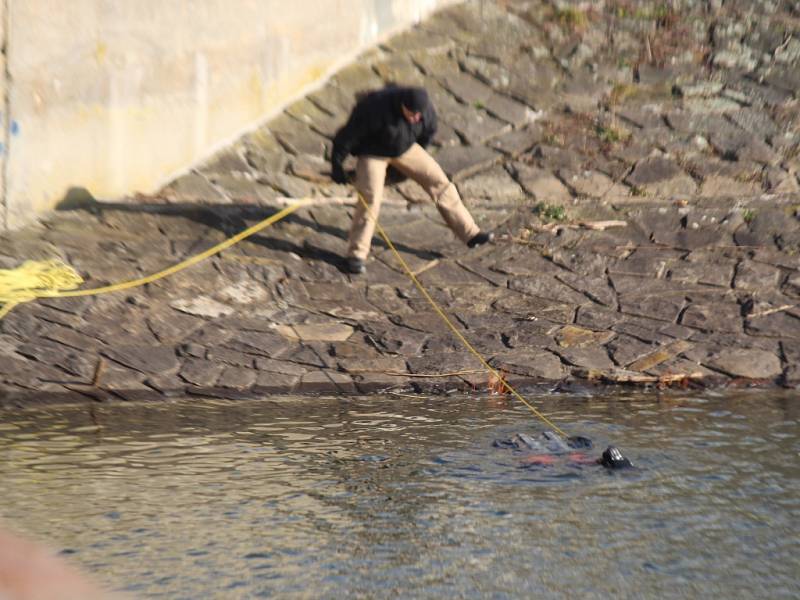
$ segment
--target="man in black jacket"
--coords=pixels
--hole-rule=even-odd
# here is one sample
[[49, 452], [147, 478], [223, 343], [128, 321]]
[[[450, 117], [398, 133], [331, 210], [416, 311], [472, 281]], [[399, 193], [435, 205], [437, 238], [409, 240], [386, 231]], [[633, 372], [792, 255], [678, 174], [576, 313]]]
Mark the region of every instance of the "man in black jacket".
[[392, 166], [421, 185], [433, 200], [446, 223], [458, 238], [471, 247], [492, 241], [492, 233], [481, 232], [462, 202], [457, 190], [441, 168], [425, 149], [436, 131], [437, 116], [424, 88], [391, 86], [368, 94], [357, 103], [344, 127], [339, 130], [334, 139], [331, 159], [333, 180], [340, 184], [347, 181], [342, 165], [345, 158], [350, 154], [358, 157], [355, 184], [356, 188], [370, 207], [369, 212], [360, 201], [356, 205], [349, 236], [348, 251], [348, 268], [353, 274], [363, 273], [381, 203], [387, 167]]

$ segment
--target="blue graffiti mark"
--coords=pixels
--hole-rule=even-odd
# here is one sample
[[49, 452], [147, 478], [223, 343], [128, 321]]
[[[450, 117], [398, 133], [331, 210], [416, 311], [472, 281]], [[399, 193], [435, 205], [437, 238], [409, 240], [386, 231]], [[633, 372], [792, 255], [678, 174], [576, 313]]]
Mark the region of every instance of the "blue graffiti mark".
[[0, 154], [3, 154], [5, 151], [5, 145], [2, 143], [0, 143]]
[[19, 124], [16, 120], [12, 120], [10, 124], [10, 133], [15, 136], [19, 134], [19, 130], [20, 130]]

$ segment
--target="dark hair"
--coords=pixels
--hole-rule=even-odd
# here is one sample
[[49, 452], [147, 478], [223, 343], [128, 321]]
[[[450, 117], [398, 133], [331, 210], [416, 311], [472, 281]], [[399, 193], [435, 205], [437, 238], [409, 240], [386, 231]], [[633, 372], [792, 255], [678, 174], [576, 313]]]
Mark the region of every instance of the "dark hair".
[[425, 89], [417, 87], [411, 87], [404, 90], [402, 97], [402, 104], [408, 109], [414, 112], [421, 112], [429, 105], [429, 99], [427, 91]]

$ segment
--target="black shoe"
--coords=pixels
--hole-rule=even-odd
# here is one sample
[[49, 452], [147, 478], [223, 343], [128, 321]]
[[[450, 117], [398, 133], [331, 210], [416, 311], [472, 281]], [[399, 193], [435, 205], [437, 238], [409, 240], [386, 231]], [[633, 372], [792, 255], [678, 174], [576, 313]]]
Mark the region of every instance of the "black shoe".
[[472, 248], [488, 243], [492, 242], [494, 239], [494, 234], [491, 232], [480, 232], [472, 237], [467, 243], [468, 247]]
[[353, 257], [347, 257], [347, 269], [349, 273], [357, 275], [365, 273], [366, 270], [365, 265], [365, 261], [359, 258]]

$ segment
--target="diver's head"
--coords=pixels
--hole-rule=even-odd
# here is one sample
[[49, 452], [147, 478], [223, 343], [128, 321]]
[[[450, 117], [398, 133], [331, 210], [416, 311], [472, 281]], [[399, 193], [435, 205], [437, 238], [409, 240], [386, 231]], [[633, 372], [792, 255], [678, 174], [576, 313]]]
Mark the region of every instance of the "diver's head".
[[601, 458], [597, 460], [601, 465], [607, 468], [614, 469], [627, 468], [633, 466], [630, 460], [623, 456], [620, 450], [613, 446], [609, 446], [602, 454]]

